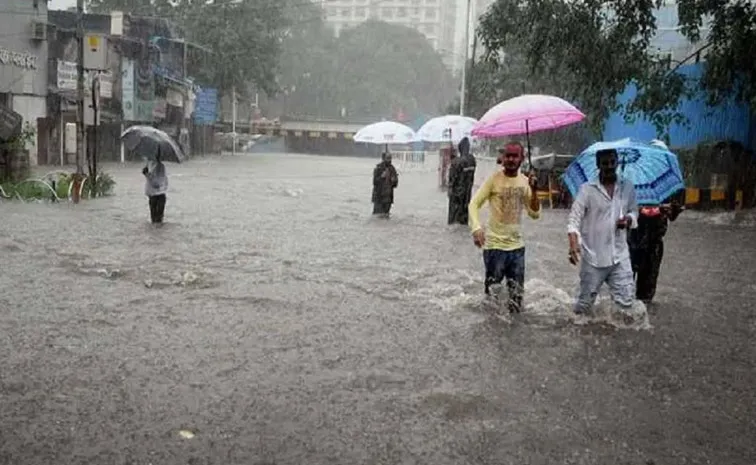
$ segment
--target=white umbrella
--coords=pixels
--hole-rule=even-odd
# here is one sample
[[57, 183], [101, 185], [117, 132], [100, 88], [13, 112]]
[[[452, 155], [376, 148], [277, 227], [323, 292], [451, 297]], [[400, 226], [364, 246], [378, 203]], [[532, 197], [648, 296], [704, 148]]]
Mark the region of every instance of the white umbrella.
[[367, 125], [359, 130], [352, 139], [356, 142], [385, 145], [396, 144], [406, 144], [418, 141], [417, 140], [415, 132], [409, 127], [399, 123], [387, 121]]
[[471, 133], [473, 126], [478, 122], [473, 118], [457, 115], [447, 115], [434, 118], [425, 123], [418, 131], [418, 138], [427, 142], [437, 143], [448, 142], [456, 144], [465, 137], [471, 138]]

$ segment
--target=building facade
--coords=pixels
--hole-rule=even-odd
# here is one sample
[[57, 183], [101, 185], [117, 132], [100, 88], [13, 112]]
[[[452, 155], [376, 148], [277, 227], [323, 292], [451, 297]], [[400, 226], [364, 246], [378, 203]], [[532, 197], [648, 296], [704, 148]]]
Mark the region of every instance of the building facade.
[[374, 19], [414, 28], [424, 35], [435, 49], [442, 55], [444, 62], [451, 69], [455, 61], [455, 32], [457, 21], [457, 0], [319, 0], [326, 13], [326, 21], [333, 29], [337, 37], [342, 29], [353, 27], [369, 19]]
[[[47, 31], [47, 4], [45, 0], [0, 0], [0, 65], [0, 104], [11, 108], [22, 116], [25, 124], [29, 123], [36, 133], [38, 129], [38, 121], [45, 118], [47, 114], [46, 101], [48, 74]], [[37, 165], [38, 144], [35, 139], [28, 147], [31, 165]]]

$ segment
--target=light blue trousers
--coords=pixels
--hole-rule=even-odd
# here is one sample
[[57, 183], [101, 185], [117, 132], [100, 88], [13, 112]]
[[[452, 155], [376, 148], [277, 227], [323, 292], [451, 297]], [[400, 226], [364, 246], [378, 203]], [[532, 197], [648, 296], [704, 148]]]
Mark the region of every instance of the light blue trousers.
[[599, 268], [588, 264], [585, 260], [581, 260], [579, 294], [575, 308], [575, 312], [579, 314], [587, 312], [592, 308], [602, 285], [606, 283], [613, 301], [623, 308], [628, 309], [632, 307], [635, 295], [635, 285], [630, 258], [627, 258], [612, 266]]

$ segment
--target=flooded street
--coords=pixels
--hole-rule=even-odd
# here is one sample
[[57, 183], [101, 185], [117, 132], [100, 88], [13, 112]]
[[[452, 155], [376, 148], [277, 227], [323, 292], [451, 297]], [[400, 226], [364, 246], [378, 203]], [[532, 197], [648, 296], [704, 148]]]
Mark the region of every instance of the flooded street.
[[117, 181], [116, 196], [77, 205], [1, 203], [0, 213], [0, 464], [220, 464], [224, 465], [397, 464], [751, 465], [756, 462], [756, 314], [753, 310], [756, 266], [754, 228], [706, 224], [683, 216], [670, 226], [655, 307], [650, 310], [651, 329], [597, 329], [568, 322], [578, 272], [567, 263], [566, 212], [545, 210], [540, 222], [525, 221], [527, 251], [526, 312], [509, 324], [481, 311], [482, 260], [466, 228], [446, 226], [446, 195], [438, 191], [434, 160], [424, 169], [401, 171], [391, 220], [371, 219], [370, 191], [373, 160], [285, 155], [241, 155], [192, 160], [184, 165], [167, 164], [170, 183], [164, 228], [152, 228], [139, 165], [107, 166]]

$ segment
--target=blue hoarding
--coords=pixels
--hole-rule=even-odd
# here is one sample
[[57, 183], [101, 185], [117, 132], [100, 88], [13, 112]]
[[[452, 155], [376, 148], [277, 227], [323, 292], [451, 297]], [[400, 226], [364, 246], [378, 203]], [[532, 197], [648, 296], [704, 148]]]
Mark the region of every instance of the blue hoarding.
[[196, 95], [195, 105], [193, 119], [196, 125], [209, 125], [213, 124], [217, 121], [218, 113], [217, 104], [218, 106], [218, 91], [214, 88], [201, 88]]

